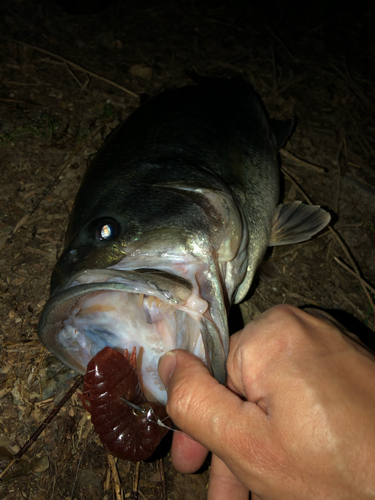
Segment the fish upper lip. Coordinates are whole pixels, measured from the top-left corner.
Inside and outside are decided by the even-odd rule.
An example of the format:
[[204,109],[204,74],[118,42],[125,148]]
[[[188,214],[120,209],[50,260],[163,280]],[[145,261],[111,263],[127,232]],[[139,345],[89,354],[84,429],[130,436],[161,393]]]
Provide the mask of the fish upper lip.
[[[191,283],[187,280],[179,276],[156,269],[147,269],[143,268],[131,270],[125,270],[106,268],[104,269],[88,269],[79,271],[68,277],[63,284],[57,287],[52,291],[51,298],[56,296],[65,291],[77,286],[85,284],[85,277],[89,280],[86,284],[91,283],[101,284],[115,283],[115,281],[110,281],[109,277],[115,280],[122,278],[130,283],[139,282],[146,284],[153,284],[158,281],[158,291],[165,294],[165,298],[176,302],[185,300],[190,296],[192,289]],[[173,288],[180,290],[181,297],[172,299],[168,295],[168,290],[173,284]],[[92,276],[96,277],[94,280]],[[133,288],[129,289],[130,292]]]

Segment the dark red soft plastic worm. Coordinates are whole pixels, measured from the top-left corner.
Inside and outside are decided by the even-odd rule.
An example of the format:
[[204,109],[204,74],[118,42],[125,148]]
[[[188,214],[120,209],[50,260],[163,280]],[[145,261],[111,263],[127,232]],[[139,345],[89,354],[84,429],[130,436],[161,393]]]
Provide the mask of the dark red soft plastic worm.
[[[162,420],[168,417],[164,407],[157,403],[147,401],[141,389],[136,371],[136,355],[135,348],[129,361],[127,350],[124,355],[109,347],[104,347],[88,364],[83,385],[83,393],[80,397],[84,407],[91,413],[91,421],[102,442],[111,453],[119,458],[136,462],[149,458],[168,430],[135,410],[125,403],[122,398],[148,409],[152,408],[155,415]],[[166,425],[172,425],[170,421],[165,421]]]

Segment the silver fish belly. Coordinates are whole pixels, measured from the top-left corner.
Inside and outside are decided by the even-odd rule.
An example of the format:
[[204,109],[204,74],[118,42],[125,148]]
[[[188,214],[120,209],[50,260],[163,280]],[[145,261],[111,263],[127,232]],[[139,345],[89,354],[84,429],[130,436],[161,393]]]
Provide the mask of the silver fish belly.
[[213,84],[187,87],[165,91],[142,105],[122,124],[111,133],[87,170],[76,198],[66,236],[65,249],[54,269],[51,281],[51,295],[39,321],[39,336],[44,345],[63,362],[80,373],[85,373],[87,364],[94,355],[106,346],[121,350],[137,347],[137,369],[143,390],[148,398],[166,404],[166,392],[158,376],[157,362],[164,353],[173,348],[187,349],[201,358],[219,382],[225,383],[225,362],[228,351],[227,311],[231,304],[241,301],[245,296],[268,246],[307,240],[329,222],[329,215],[318,207],[308,207],[298,202],[278,207],[279,183],[278,150],[291,132],[292,120],[272,129],[262,103],[250,86],[242,81],[223,81]]

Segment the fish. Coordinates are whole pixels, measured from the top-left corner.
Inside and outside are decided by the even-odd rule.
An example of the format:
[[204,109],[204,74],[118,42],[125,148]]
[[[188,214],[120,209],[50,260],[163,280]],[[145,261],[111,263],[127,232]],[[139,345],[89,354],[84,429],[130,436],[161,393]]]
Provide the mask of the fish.
[[227,316],[230,306],[244,299],[269,246],[296,243],[308,240],[328,224],[331,215],[318,206],[308,206],[298,201],[279,205],[280,176],[278,152],[293,131],[293,120],[271,122],[260,98],[249,84],[240,80],[218,80],[208,83],[165,90],[144,103],[109,135],[86,171],[74,203],[65,238],[65,247],[52,272],[50,296],[42,312],[38,327],[40,341],[62,362],[83,375],[92,358],[106,347],[122,352],[136,348],[137,372],[142,390],[148,400],[166,404],[167,393],[157,374],[158,358],[173,348],[186,349],[200,358],[219,382],[225,384],[229,337]]

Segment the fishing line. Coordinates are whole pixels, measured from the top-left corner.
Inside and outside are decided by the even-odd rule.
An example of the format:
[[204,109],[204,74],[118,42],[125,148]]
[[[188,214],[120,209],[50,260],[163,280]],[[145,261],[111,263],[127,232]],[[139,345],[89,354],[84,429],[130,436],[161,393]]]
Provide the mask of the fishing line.
[[138,414],[134,413],[135,416],[139,416],[139,413],[145,416],[149,422],[153,422],[162,427],[172,431],[183,435],[191,439],[193,439],[181,430],[172,428],[166,425],[163,421],[169,418],[168,416],[161,420],[155,413],[152,408],[145,409],[143,406],[137,405],[131,402],[124,398],[120,398],[122,401],[138,412]]

